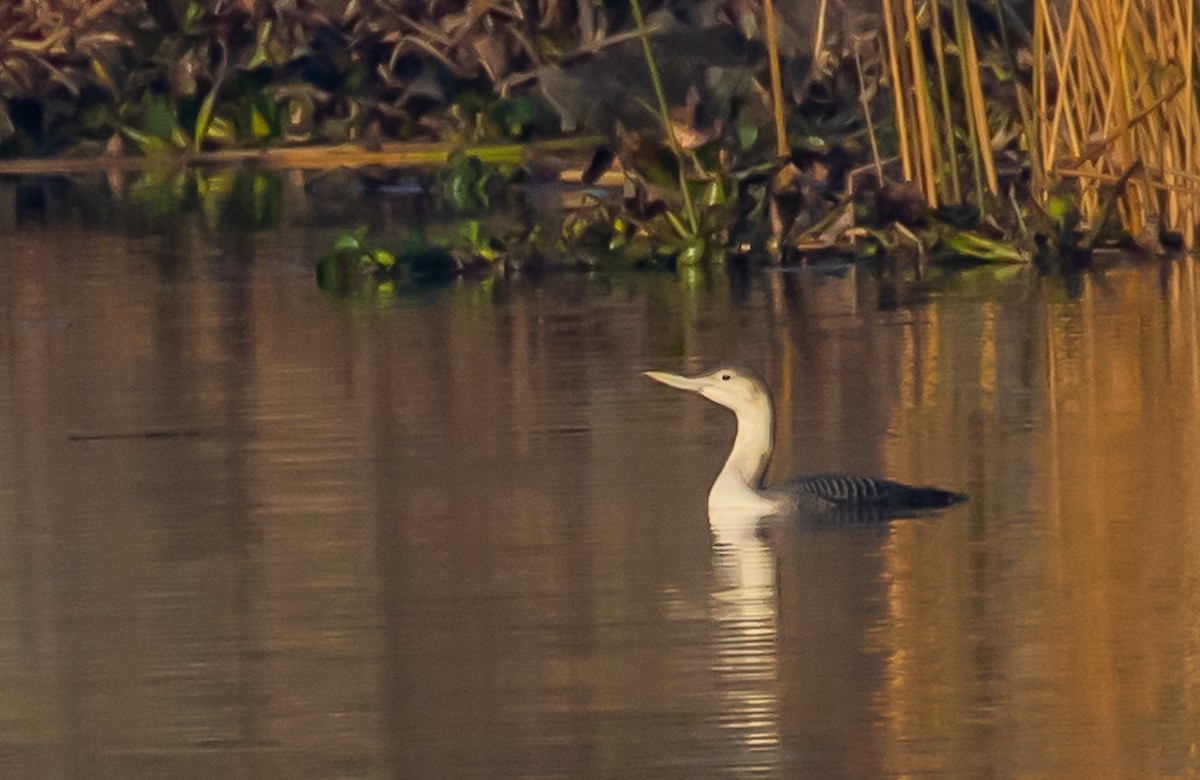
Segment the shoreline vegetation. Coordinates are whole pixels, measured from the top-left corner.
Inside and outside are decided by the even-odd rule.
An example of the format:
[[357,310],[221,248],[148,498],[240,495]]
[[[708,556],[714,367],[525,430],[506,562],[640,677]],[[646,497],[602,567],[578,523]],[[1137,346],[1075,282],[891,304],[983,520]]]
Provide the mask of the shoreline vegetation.
[[[192,2],[185,0],[48,0],[10,4],[0,17],[0,176],[104,171],[113,187],[174,177],[160,192],[179,195],[181,170],[216,166],[353,172],[367,191],[411,174],[439,209],[469,225],[436,245],[384,246],[385,239],[350,230],[323,261],[324,278],[392,283],[425,264],[451,274],[473,267],[516,268],[552,264],[556,256],[593,266],[615,256],[665,268],[720,263],[732,258],[789,265],[823,260],[1034,264],[1051,273],[1087,268],[1106,249],[1150,257],[1193,249],[1200,212],[1200,105],[1196,81],[1195,0],[812,0],[796,7],[755,0],[567,3],[563,0],[323,0]],[[481,218],[489,209],[512,208],[524,184],[551,181],[576,187],[556,222]],[[202,175],[191,189],[206,192]]]
[[[369,166],[392,166],[406,168],[445,165],[457,154],[473,157],[486,164],[525,164],[564,155],[579,157],[604,140],[595,135],[517,144],[484,144],[466,147],[448,142],[390,142],[368,149],[356,144],[309,145],[187,152],[166,156],[122,155],[104,155],[97,157],[24,157],[8,159],[0,158],[0,175],[28,175],[98,171],[138,171],[161,167],[218,166],[251,165],[270,170],[323,170]],[[561,169],[568,181],[581,179],[582,169]]]

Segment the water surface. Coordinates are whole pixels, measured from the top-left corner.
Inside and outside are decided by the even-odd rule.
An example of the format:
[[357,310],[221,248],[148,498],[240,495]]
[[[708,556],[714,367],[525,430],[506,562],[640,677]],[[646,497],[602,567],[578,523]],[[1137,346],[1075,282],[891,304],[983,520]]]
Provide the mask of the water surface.
[[[8,202],[0,220],[0,770],[3,777],[466,777],[588,778],[809,777],[1132,777],[1200,775],[1200,289],[1191,262],[1121,266],[1063,283],[1020,270],[898,281],[864,270],[546,278],[464,283],[381,302],[333,300],[316,289],[311,268],[332,232],[299,217],[256,232],[217,230],[186,218],[150,228],[100,226],[75,214],[19,215]],[[736,522],[709,524],[704,498],[733,431],[727,411],[639,376],[643,369],[694,370],[726,360],[755,366],[776,392],[779,442],[771,476],[842,469],[961,489],[973,500],[935,517],[853,529],[783,527],[761,540]]]

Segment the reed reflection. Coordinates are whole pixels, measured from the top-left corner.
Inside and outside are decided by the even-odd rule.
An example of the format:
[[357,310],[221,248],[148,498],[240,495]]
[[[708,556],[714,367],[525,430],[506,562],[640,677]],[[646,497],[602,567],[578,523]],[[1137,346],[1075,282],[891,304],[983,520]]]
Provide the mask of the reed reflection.
[[[294,227],[254,238],[186,229],[126,237],[47,222],[4,223],[6,258],[0,273],[0,666],[0,776],[115,776],[588,777],[1190,776],[1200,774],[1200,303],[1194,264],[1126,265],[1066,282],[1010,270],[927,271],[922,281],[866,270],[710,273],[496,280],[367,308],[331,302],[312,287],[309,259],[329,233]],[[935,517],[856,525],[781,523],[760,534],[758,517],[704,512],[705,498],[733,439],[733,415],[647,382],[639,371],[676,364],[692,371],[731,359],[755,367],[775,392],[778,441],[767,484],[798,473],[849,472],[962,489],[972,500]]]

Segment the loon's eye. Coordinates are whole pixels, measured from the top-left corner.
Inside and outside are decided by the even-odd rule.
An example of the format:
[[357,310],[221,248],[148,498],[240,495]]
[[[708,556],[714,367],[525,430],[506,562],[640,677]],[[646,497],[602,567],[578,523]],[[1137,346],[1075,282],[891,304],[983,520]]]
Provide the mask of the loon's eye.
[[722,382],[723,381],[728,381],[731,379],[731,375],[729,373],[725,373],[721,375]]

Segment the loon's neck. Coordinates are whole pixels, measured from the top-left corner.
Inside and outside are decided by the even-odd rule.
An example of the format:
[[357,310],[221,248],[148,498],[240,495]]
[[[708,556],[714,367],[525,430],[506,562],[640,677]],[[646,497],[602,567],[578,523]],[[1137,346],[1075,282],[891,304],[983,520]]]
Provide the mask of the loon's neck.
[[714,483],[709,495],[709,507],[767,509],[773,508],[776,502],[765,497],[759,492],[773,446],[773,426],[772,411],[769,399],[764,397],[762,403],[736,409],[737,430],[732,449]]

